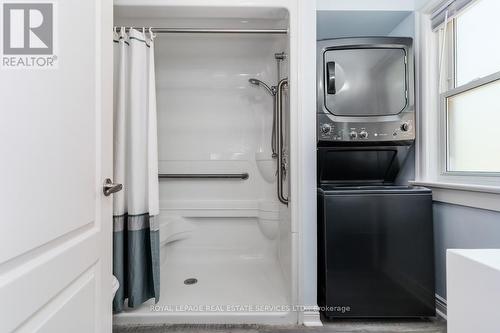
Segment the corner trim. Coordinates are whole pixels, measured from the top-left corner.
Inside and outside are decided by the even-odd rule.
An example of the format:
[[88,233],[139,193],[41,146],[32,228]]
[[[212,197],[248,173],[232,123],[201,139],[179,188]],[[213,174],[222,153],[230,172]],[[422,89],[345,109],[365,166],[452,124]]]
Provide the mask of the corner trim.
[[323,325],[320,318],[320,314],[316,305],[311,307],[305,307],[303,313],[303,325],[307,327],[319,327],[323,326]]

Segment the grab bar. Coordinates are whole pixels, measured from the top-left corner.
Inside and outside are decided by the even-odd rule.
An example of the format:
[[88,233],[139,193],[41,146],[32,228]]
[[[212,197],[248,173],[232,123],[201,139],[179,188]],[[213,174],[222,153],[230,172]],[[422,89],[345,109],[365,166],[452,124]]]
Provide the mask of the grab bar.
[[276,133],[277,139],[278,158],[277,165],[277,193],[279,201],[284,204],[288,205],[288,198],[285,198],[283,194],[283,153],[282,120],[282,99],[283,87],[289,83],[286,77],[279,82],[277,86],[276,107],[276,123],[277,129]]
[[236,174],[158,174],[159,179],[238,179],[245,180],[249,178],[249,174],[247,173],[240,173]]

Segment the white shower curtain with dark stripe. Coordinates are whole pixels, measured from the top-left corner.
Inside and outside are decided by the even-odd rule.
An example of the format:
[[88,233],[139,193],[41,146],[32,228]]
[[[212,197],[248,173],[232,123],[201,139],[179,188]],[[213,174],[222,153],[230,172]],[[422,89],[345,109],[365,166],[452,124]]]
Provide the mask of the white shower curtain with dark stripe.
[[115,312],[121,311],[126,300],[128,307],[136,307],[151,298],[159,299],[159,231],[158,220],[159,210],[157,140],[157,123],[154,57],[154,36],[151,31],[126,30],[122,27],[119,32],[115,31],[114,40],[114,181],[124,185],[124,190],[114,194],[113,273],[121,284],[112,303]]

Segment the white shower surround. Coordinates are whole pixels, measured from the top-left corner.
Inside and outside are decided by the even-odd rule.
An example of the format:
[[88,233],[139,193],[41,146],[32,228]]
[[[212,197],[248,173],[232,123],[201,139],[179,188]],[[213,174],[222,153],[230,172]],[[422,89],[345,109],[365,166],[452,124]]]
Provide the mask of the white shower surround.
[[[316,240],[315,147],[315,112],[314,108],[315,92],[315,56],[313,50],[315,46],[315,21],[314,1],[270,0],[241,1],[219,0],[212,0],[209,8],[221,9],[224,14],[224,7],[231,7],[232,16],[238,11],[234,8],[247,9],[253,7],[270,8],[286,8],[289,14],[289,74],[291,103],[290,108],[290,151],[292,168],[290,172],[291,187],[289,212],[290,218],[291,252],[281,254],[290,256],[291,272],[289,279],[291,286],[290,303],[311,306],[316,305]],[[286,316],[269,314],[241,313],[226,315],[201,315],[197,317],[170,316],[166,319],[158,321],[159,314],[139,315],[121,315],[114,318],[117,323],[143,323],[160,322],[169,323],[173,322],[262,323],[266,324],[295,323],[315,324],[319,321],[318,312],[306,311],[293,312]],[[115,5],[124,6],[139,5],[143,8],[154,6],[182,7],[194,12],[200,7],[207,8],[207,1],[199,0],[115,0]],[[253,200],[242,200],[243,206],[238,207],[247,220],[254,215],[258,217],[258,207]],[[211,211],[218,211],[216,216],[220,217],[228,206],[223,195],[212,202],[215,206],[209,207]],[[169,204],[178,209],[179,205],[164,197],[169,195],[161,189],[161,207],[168,210]],[[256,98],[269,99],[264,91],[258,91],[254,86],[252,95]],[[260,77],[274,84],[276,79],[274,75]],[[191,198],[184,203],[193,207],[197,205]],[[199,10],[198,17],[206,16],[206,11]],[[269,59],[267,66],[274,66],[274,59]],[[137,14],[144,16],[147,11],[142,10]],[[161,113],[161,97],[159,97],[159,113]],[[207,218],[206,210],[199,213]],[[258,170],[248,170],[255,175]],[[240,194],[248,193],[243,188]],[[220,209],[214,209],[219,203]],[[160,162],[160,173],[163,168]],[[274,194],[271,187],[270,195]],[[268,107],[272,106],[270,100]],[[249,36],[242,38],[254,38]],[[259,263],[265,265],[270,263]]]

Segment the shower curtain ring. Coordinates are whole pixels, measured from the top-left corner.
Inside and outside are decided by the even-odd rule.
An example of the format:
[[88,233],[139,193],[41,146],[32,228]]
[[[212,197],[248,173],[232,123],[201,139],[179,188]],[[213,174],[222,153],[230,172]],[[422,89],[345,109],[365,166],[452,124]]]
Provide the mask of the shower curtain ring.
[[157,35],[153,33],[152,28],[153,27],[149,27],[149,32],[151,40],[153,40],[156,36]]

